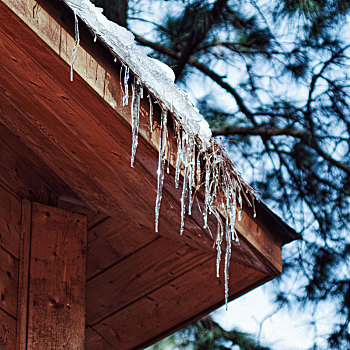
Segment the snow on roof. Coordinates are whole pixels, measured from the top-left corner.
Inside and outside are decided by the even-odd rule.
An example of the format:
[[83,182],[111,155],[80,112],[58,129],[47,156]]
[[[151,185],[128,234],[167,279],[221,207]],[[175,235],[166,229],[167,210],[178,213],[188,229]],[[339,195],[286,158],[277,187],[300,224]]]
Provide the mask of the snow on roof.
[[106,18],[102,13],[102,9],[97,7],[88,0],[63,0],[74,12],[94,33],[103,42],[116,54],[121,61],[131,69],[133,73],[137,75],[141,83],[155,96],[163,103],[165,108],[174,113],[180,118],[188,132],[199,137],[202,142],[202,146],[207,147],[211,144],[209,141],[212,135],[209,125],[204,118],[194,106],[181,89],[175,85],[166,70],[162,69],[159,63],[147,56],[143,50],[135,43],[134,36],[131,32]]

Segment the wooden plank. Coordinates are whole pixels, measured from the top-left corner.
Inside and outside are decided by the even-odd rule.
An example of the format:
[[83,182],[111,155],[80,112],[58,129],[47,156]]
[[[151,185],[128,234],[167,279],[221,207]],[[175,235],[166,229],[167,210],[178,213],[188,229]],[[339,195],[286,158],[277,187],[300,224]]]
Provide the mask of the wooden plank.
[[109,267],[117,263],[124,258],[156,239],[157,235],[153,231],[143,227],[141,225],[127,224],[119,219],[109,218],[104,221],[92,229],[88,231],[88,241],[89,243],[87,261],[87,274],[88,280],[92,278]]
[[86,350],[115,350],[115,347],[98,334],[97,332],[90,327],[86,327]]
[[102,319],[140,298],[160,286],[165,284],[202,262],[208,260],[208,255],[204,252],[160,237],[159,238],[94,278],[88,282],[87,291],[87,324],[94,325]]
[[16,320],[10,316],[0,309],[0,349],[3,350],[12,350],[16,349]]
[[17,350],[27,350],[27,321],[28,299],[29,277],[29,269],[31,234],[32,206],[30,201],[26,199],[22,199],[21,238],[21,249],[19,269],[18,290],[18,298],[17,321]]
[[86,217],[78,214],[73,214],[63,210],[34,203],[32,209],[32,224],[30,270],[28,313],[28,332],[27,349],[73,349],[80,350],[84,349],[85,318],[86,253],[87,238],[86,227]]
[[19,257],[20,237],[20,230],[21,210],[20,200],[10,193],[0,185],[0,246],[17,258]]
[[[176,279],[121,310],[93,327],[96,331],[118,349],[139,349],[144,347],[140,345],[168,330],[176,328],[179,324],[183,324],[184,320],[190,321],[194,316],[199,316],[200,312],[209,308],[217,307],[222,304],[223,294],[223,280],[215,278],[215,260],[210,260]],[[231,299],[238,296],[258,280],[262,280],[266,275],[262,273],[241,265],[233,264],[230,279],[230,291]]]
[[64,193],[66,195],[73,195],[71,190],[56,176],[53,173],[44,163],[9,130],[0,123],[0,178],[2,183],[14,193],[17,197],[25,197],[43,203],[49,203],[51,199],[50,195],[60,196]]
[[17,296],[18,274],[18,260],[11,255],[0,247],[0,309],[2,309],[14,317],[16,317],[17,311]]

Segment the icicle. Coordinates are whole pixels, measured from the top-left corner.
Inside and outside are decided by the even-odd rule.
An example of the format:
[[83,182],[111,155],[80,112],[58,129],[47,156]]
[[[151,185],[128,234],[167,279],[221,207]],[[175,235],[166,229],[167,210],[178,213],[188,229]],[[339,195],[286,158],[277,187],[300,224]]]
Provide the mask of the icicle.
[[187,186],[188,168],[186,165],[183,181],[183,185],[181,199],[181,222],[180,231],[180,235],[182,235],[184,231],[184,221],[186,212],[185,197],[186,199]]
[[75,24],[75,43],[72,52],[70,70],[70,80],[73,81],[73,68],[76,55],[76,52],[80,42],[79,30],[78,23],[78,18],[76,12],[74,12]]
[[201,177],[201,168],[200,157],[200,153],[198,149],[196,164],[197,164],[196,172],[197,178],[197,185],[198,189],[200,187]]
[[191,215],[191,210],[193,198],[192,193],[192,189],[194,186],[195,166],[195,142],[193,137],[191,136],[189,139],[189,147],[188,151],[189,165],[188,163],[189,168],[189,172],[188,185],[189,191],[188,210],[188,214]]
[[94,38],[93,42],[94,41],[95,43],[97,40],[97,35],[95,33]]
[[227,241],[225,257],[224,275],[225,285],[225,301],[226,311],[228,308],[228,302],[229,288],[228,283],[229,285],[229,269],[231,254],[231,243],[229,238],[227,237],[226,236]]
[[176,161],[175,178],[175,188],[178,188],[179,184],[179,179],[181,170],[182,152],[182,144],[181,131],[176,121],[175,124],[176,131],[177,149]]
[[221,254],[221,245],[220,243],[216,243],[217,252],[216,265],[216,277],[219,278],[220,276],[220,270]]
[[203,215],[204,217],[204,224],[203,228],[206,229],[207,227],[208,208],[210,203],[210,183],[209,185],[210,178],[210,170],[209,157],[207,153],[206,157],[205,168],[205,207]]
[[237,217],[238,221],[241,221],[241,217],[242,205],[242,200],[241,191],[239,188],[238,193],[238,204],[239,208],[238,209],[238,213]]
[[171,144],[170,140],[168,136],[168,129],[167,131],[167,174],[171,173],[170,172],[170,168],[171,154]]
[[164,168],[166,151],[167,137],[167,111],[163,106],[161,116],[161,126],[159,144],[159,155],[158,159],[157,180],[157,193],[155,209],[155,232],[158,232],[158,226],[160,206],[162,197],[162,191],[164,176]]
[[140,85],[138,80],[137,78],[135,82],[132,86],[132,93],[131,114],[132,136],[132,142],[131,163],[131,167],[133,167],[135,158],[136,151],[138,143],[138,136],[139,122],[140,100]]
[[149,103],[149,110],[150,126],[150,133],[152,136],[153,128],[153,105],[152,100],[150,95],[148,95]]
[[124,93],[122,103],[123,107],[124,106],[128,105],[129,95],[128,83],[129,77],[129,67],[127,66],[125,66],[124,81]]
[[181,199],[181,218],[180,235],[182,235],[184,230],[184,222],[186,210],[185,201],[187,189],[187,185],[188,173],[189,163],[188,156],[189,158],[188,141],[188,137],[187,133],[183,133],[182,140],[182,158],[184,162],[185,168],[183,180],[183,185]]

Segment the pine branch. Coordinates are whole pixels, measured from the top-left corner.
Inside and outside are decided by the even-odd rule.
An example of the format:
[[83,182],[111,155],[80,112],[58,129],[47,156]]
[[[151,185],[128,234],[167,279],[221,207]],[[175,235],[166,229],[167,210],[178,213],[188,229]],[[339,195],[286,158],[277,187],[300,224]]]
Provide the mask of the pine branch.
[[208,19],[209,19],[208,24],[204,30],[198,31],[193,32],[190,36],[190,38],[182,53],[180,55],[177,64],[174,68],[174,72],[177,79],[180,76],[184,69],[190,57],[198,46],[204,40],[214,24],[216,23],[227,3],[227,0],[217,0],[214,4],[209,14]]
[[[239,109],[248,119],[253,124],[253,128],[246,128],[246,130],[238,128],[235,129],[231,126],[225,128],[232,128],[231,131],[236,131],[230,133],[229,129],[213,130],[213,135],[216,136],[221,135],[226,136],[231,135],[236,133],[242,135],[244,131],[246,135],[256,135],[265,139],[269,137],[283,135],[296,137],[302,140],[307,145],[316,151],[320,156],[331,164],[344,171],[350,175],[350,166],[335,159],[321,149],[316,140],[316,136],[314,133],[311,138],[309,134],[300,130],[286,127],[282,129],[274,128],[267,128],[258,124],[253,116],[257,115],[248,109],[239,93],[229,84],[222,79],[224,78],[203,64],[199,62],[192,55],[188,59],[188,64],[196,68],[210,78],[233,96]],[[134,34],[137,41],[142,45],[147,46],[156,50],[159,52],[174,58],[178,58],[180,54],[176,51],[168,48],[160,44],[152,42],[138,35]],[[304,114],[310,124],[310,119],[308,119],[308,109]],[[269,113],[264,114],[269,116]],[[310,127],[313,124],[312,121]],[[266,131],[270,129],[272,131]]]
[[298,138],[303,139],[308,136],[305,131],[293,128],[288,127],[284,128],[271,127],[267,126],[247,127],[225,126],[225,127],[214,129],[212,129],[213,136],[217,136],[221,135],[223,136],[238,135],[247,136],[254,135],[267,137],[276,136],[292,136]]

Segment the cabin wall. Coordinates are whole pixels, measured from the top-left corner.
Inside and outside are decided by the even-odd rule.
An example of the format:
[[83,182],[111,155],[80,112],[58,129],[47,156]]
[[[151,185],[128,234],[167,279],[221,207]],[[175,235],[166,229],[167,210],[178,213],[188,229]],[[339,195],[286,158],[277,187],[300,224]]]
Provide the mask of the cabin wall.
[[20,240],[21,202],[14,194],[4,187],[4,183],[0,179],[0,270],[0,350],[14,349],[16,340],[17,314],[17,298]]
[[[31,293],[25,288],[29,277],[28,267],[30,244],[30,238],[33,232],[31,226],[35,221],[32,216],[33,212],[31,202],[37,202],[50,205],[50,207],[41,206],[47,211],[54,210],[54,214],[60,216],[57,222],[70,221],[64,218],[65,213],[70,217],[77,218],[76,214],[70,215],[69,211],[56,209],[53,207],[69,207],[69,203],[61,198],[74,198],[68,187],[50,171],[40,159],[3,125],[0,122],[0,350],[24,349],[26,345],[26,333],[28,309],[28,297]],[[75,205],[73,209],[88,212],[88,209]],[[83,270],[79,275],[85,280],[85,262],[82,266]],[[86,321],[82,317],[82,340]],[[86,222],[83,216],[81,223],[85,228],[86,236]],[[85,301],[85,289],[79,288]],[[44,225],[44,237],[50,237],[46,233],[47,229]],[[80,309],[85,314],[85,304]],[[95,220],[93,214],[90,219]],[[44,240],[39,238],[39,242]]]

